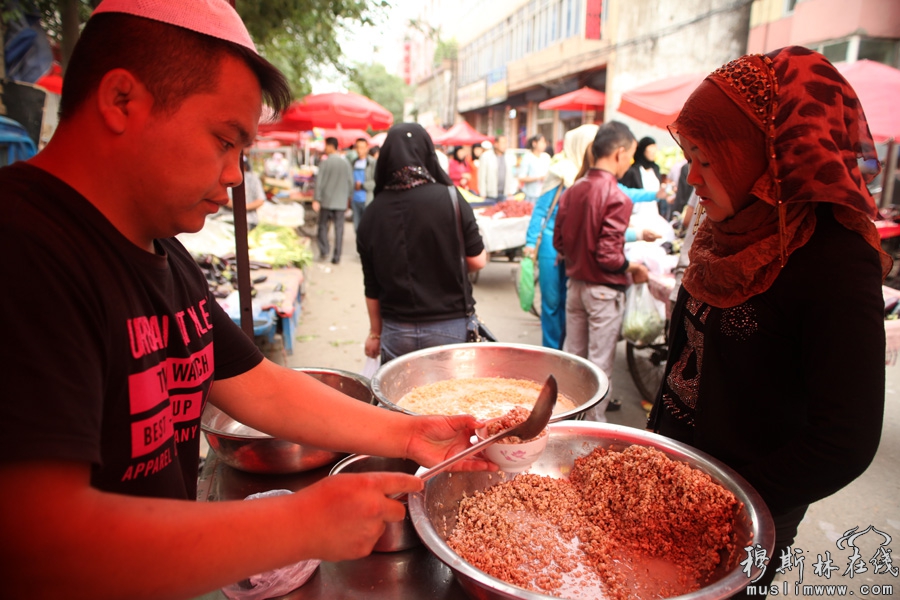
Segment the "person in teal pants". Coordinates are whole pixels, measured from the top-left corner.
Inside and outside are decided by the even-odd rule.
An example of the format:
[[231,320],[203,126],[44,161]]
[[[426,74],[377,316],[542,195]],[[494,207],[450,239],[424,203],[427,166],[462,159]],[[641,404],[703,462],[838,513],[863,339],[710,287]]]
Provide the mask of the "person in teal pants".
[[[599,128],[593,124],[587,124],[569,131],[564,136],[563,152],[554,157],[541,194],[535,203],[527,232],[523,255],[533,259],[538,267],[541,305],[542,346],[561,350],[565,334],[566,275],[564,266],[557,261],[557,253],[552,243],[558,200],[564,190],[575,182],[585,156]],[[620,187],[634,202],[657,201],[656,193],[648,190]],[[626,232],[626,242],[636,241],[640,234],[630,227]],[[640,235],[645,241],[652,241],[659,236],[645,229]]]

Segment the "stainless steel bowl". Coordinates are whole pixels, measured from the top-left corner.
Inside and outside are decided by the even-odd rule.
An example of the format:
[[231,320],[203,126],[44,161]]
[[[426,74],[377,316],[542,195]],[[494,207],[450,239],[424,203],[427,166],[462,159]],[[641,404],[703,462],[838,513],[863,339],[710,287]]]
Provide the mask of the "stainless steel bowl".
[[[237,421],[219,409],[209,404],[205,407],[201,420],[201,427],[211,448],[226,465],[247,472],[265,474],[283,474],[300,472],[320,467],[334,462],[347,454],[302,445],[271,437]],[[296,368],[307,374],[355,399],[371,404],[377,404],[370,388],[368,379],[358,374],[335,369]]]
[[519,344],[487,343],[445,345],[420,350],[398,357],[381,366],[372,377],[371,388],[379,402],[392,409],[414,415],[396,404],[406,393],[419,386],[450,379],[485,377],[498,377],[529,380],[543,385],[548,375],[553,374],[558,382],[559,393],[566,396],[576,404],[576,408],[556,414],[551,418],[551,422],[583,419],[585,411],[602,401],[609,389],[609,379],[596,365],[575,355],[543,347]]
[[[396,472],[415,474],[420,467],[417,463],[411,460],[399,458],[388,458],[366,455],[352,455],[343,459],[332,468],[330,475],[341,473]],[[376,543],[373,549],[378,552],[394,552],[409,549],[421,543],[408,513],[403,521],[386,523],[385,531]]]
[[[736,540],[734,553],[725,556],[717,569],[709,575],[703,587],[695,592],[677,597],[681,600],[715,600],[729,597],[758,575],[756,568],[749,577],[743,572],[740,563],[746,556],[745,547],[759,543],[770,556],[774,546],[774,526],[769,511],[756,491],[734,471],[711,457],[689,446],[658,435],[633,428],[602,423],[569,421],[550,425],[550,438],[546,449],[539,460],[531,466],[530,473],[566,478],[577,458],[588,454],[597,446],[620,450],[635,444],[656,448],[675,460],[682,461],[706,473],[715,481],[735,494],[740,504],[736,517]],[[427,483],[424,492],[410,495],[409,508],[413,524],[424,544],[455,573],[461,585],[472,598],[542,600],[552,597],[517,587],[490,576],[466,562],[444,542],[456,525],[459,502],[462,497],[487,488],[505,480],[502,474],[482,472],[456,472],[438,475]]]

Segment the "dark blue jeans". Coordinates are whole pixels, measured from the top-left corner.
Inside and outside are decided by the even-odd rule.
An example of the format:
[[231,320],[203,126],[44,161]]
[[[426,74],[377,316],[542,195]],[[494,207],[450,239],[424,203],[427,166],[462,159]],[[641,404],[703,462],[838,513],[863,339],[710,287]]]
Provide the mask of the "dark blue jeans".
[[361,220],[363,213],[365,209],[365,203],[363,202],[352,201],[351,204],[353,220],[354,231],[358,231],[359,224]]
[[442,345],[466,342],[467,332],[467,318],[462,317],[453,319],[412,323],[384,319],[381,335],[382,364],[394,358],[421,349]]

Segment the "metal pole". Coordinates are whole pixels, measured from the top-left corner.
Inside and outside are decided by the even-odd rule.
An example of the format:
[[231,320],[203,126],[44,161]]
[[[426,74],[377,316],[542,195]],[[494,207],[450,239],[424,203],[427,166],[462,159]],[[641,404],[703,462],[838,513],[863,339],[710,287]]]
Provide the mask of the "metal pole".
[[888,147],[885,161],[886,165],[883,175],[882,182],[882,191],[879,206],[883,208],[888,205],[892,204],[898,158],[898,147],[895,138],[888,139]]
[[[240,185],[232,189],[232,199],[236,248],[236,261],[241,327],[250,339],[254,339],[254,329],[252,309],[252,295],[249,262],[248,234],[245,187],[244,183],[245,179],[242,175],[242,180]],[[242,152],[239,167],[243,176],[243,167],[244,157]],[[229,4],[234,8],[235,0],[228,0]]]
[[[244,183],[246,179],[242,178],[242,183],[232,189],[232,198],[236,251],[236,274],[239,293],[239,300],[241,328],[250,338],[254,340],[254,328],[252,308],[252,293],[249,260],[248,228],[245,187]],[[242,152],[240,169],[243,175],[243,164],[244,158]]]

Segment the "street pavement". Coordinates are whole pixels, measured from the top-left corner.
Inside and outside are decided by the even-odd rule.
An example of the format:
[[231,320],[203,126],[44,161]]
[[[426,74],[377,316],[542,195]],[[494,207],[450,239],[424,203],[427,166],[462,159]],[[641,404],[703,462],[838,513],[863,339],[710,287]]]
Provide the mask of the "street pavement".
[[[900,597],[900,561],[890,562],[890,548],[900,549],[900,366],[888,366],[886,377],[886,410],[881,444],[874,462],[862,476],[841,491],[813,505],[801,525],[794,549],[803,560],[791,560],[792,566],[776,579],[780,596],[802,597],[827,595],[827,589],[808,588],[805,595],[803,585],[826,584],[847,586],[847,593]],[[368,320],[364,301],[361,265],[356,250],[352,224],[346,223],[341,264],[315,263],[307,269],[305,294],[292,356],[288,357],[289,367],[335,368],[361,373],[365,363],[363,347],[368,331]],[[540,320],[519,308],[514,286],[516,264],[503,258],[490,261],[480,274],[473,290],[477,313],[502,342],[541,345]],[[620,343],[612,376],[612,395],[623,403],[621,410],[606,413],[611,423],[643,428],[646,416],[640,405],[640,398],[630,378],[625,358],[624,345]],[[854,550],[845,543],[837,544],[844,533],[855,527],[861,532],[871,526],[875,529],[854,540],[861,556],[852,577],[846,571]],[[815,564],[825,565],[829,555],[835,568],[828,578],[814,575]],[[853,406],[848,398],[847,418],[852,418]],[[782,563],[774,556],[769,569]],[[888,542],[878,532],[886,533],[893,540]],[[747,440],[763,446],[766,440]],[[869,562],[877,554],[882,561]],[[799,579],[802,586],[794,588]],[[792,460],[789,455],[780,460]]]

